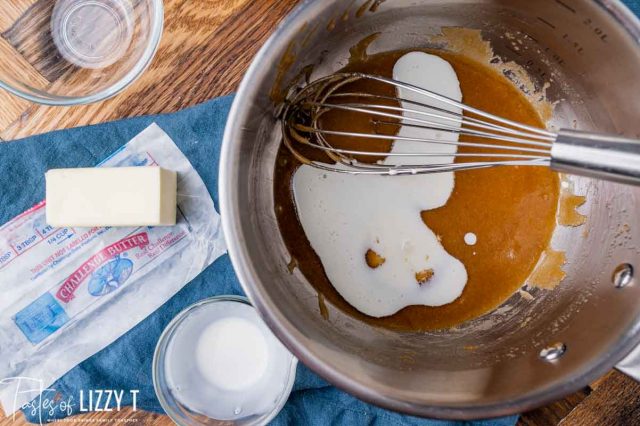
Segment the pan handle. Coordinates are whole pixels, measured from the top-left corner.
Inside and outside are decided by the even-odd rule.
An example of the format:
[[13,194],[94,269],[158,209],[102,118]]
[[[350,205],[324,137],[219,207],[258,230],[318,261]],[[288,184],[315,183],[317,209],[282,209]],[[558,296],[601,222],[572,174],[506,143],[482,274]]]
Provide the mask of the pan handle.
[[613,181],[628,184],[640,185],[640,140],[632,139],[609,135],[601,135],[592,133],[563,129],[559,133],[551,148],[551,167],[557,171]]

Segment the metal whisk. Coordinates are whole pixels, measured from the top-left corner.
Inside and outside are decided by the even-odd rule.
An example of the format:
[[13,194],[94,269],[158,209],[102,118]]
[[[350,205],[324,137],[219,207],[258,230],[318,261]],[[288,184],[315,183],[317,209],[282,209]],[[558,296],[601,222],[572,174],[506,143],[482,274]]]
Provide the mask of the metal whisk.
[[[565,129],[555,133],[506,119],[483,111],[425,89],[388,78],[360,73],[338,73],[314,81],[290,97],[286,103],[281,119],[284,144],[302,162],[328,171],[355,174],[400,175],[458,171],[497,166],[548,166],[558,171],[627,183],[640,184],[640,141],[616,136],[596,134]],[[374,125],[389,125],[451,135],[456,134],[464,139],[381,134],[377,132],[359,132],[348,129],[323,128],[322,119],[330,111],[349,113],[366,114]],[[402,141],[423,144],[423,148],[400,152],[344,149],[331,143],[326,137],[366,138],[370,144],[379,141]],[[349,91],[349,85],[362,79],[393,86],[397,93],[404,92],[405,96],[389,96],[359,91]],[[326,153],[327,161],[311,160],[300,151],[303,144]],[[386,161],[362,161],[357,158],[386,156]],[[449,146],[449,152],[442,151],[442,146]]]

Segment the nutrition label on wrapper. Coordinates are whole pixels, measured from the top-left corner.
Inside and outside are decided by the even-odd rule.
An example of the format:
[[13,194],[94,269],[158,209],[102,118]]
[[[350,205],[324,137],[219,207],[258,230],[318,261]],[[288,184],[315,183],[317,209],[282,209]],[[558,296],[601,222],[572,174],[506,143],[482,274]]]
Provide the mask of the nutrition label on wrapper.
[[[0,227],[0,313],[0,383],[6,377],[29,377],[41,380],[45,388],[77,364],[108,345],[154,311],[226,251],[218,214],[208,191],[202,180],[185,156],[161,128],[153,124],[101,163],[97,167],[159,166],[178,172],[177,225],[165,227],[75,227],[57,228],[46,224],[46,201],[42,201]],[[15,404],[29,401],[29,395],[20,395],[20,401],[14,401],[15,393],[0,385],[0,402],[9,413]],[[127,207],[114,205],[113,210]]]

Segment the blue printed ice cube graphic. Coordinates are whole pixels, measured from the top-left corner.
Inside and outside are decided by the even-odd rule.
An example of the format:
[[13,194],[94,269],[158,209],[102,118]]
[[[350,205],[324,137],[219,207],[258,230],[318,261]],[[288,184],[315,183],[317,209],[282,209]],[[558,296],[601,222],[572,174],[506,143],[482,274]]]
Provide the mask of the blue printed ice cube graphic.
[[45,293],[25,308],[16,314],[13,319],[16,324],[31,343],[37,344],[56,331],[69,321],[69,317],[62,306],[58,302],[51,293]]
[[94,272],[88,285],[88,290],[90,294],[97,297],[106,295],[117,289],[119,287],[128,279],[132,272],[133,268],[133,261],[119,257],[116,257],[114,260],[104,265]]

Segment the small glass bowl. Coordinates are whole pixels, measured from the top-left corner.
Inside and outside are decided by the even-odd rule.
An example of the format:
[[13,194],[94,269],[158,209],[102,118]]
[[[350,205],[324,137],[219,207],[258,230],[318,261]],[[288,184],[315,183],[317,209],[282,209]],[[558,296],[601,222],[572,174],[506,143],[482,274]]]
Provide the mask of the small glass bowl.
[[97,102],[115,95],[137,79],[149,65],[159,45],[163,26],[163,0],[57,0],[51,1],[0,2],[0,32],[1,58],[4,65],[0,67],[0,87],[22,98],[41,104],[67,106]]
[[[278,361],[282,368],[278,369],[282,373],[280,384],[284,383],[280,391],[276,396],[274,404],[265,411],[235,420],[220,420],[212,418],[190,407],[188,402],[180,394],[180,387],[176,390],[172,384],[171,372],[167,371],[171,351],[181,351],[182,345],[181,335],[194,335],[194,323],[189,324],[189,320],[194,320],[196,329],[202,329],[204,321],[200,322],[201,318],[216,314],[220,311],[219,319],[227,317],[221,312],[228,312],[229,303],[247,305],[253,309],[247,298],[238,296],[219,296],[206,299],[188,307],[176,316],[166,327],[157,344],[152,365],[152,373],[154,388],[161,405],[170,418],[179,426],[198,426],[202,425],[229,426],[233,425],[246,426],[266,425],[279,413],[287,401],[295,381],[297,365],[297,359],[283,348]],[[266,337],[275,338],[254,310],[256,322],[264,331]],[[212,400],[216,400],[216,394],[206,396]],[[191,348],[186,352],[195,350]],[[271,362],[277,361],[271,358]]]

